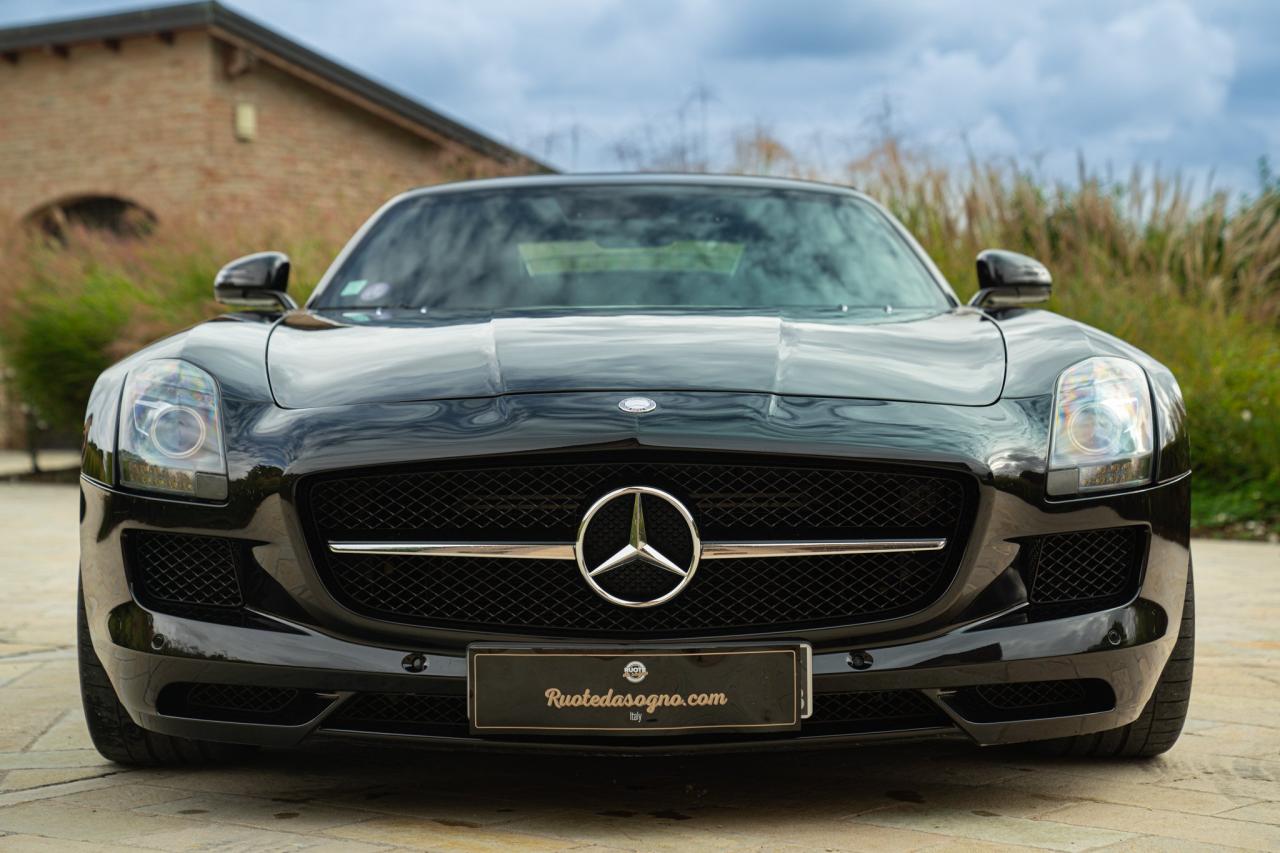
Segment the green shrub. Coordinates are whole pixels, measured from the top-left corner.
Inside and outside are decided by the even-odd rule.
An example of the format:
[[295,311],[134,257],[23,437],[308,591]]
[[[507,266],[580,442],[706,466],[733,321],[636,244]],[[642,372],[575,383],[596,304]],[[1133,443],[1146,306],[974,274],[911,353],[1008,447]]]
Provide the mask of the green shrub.
[[58,432],[74,436],[83,417],[87,392],[100,372],[116,360],[114,353],[132,316],[136,316],[140,297],[136,287],[120,276],[96,275],[85,283],[84,292],[74,299],[63,294],[36,291],[25,295],[20,311],[21,322],[12,324],[12,333],[6,336],[5,355],[14,374],[16,391]]
[[306,298],[346,235],[333,227],[310,229],[305,237],[291,240],[238,230],[217,231],[200,224],[173,222],[156,229],[146,240],[128,240],[72,228],[67,231],[65,242],[53,243],[37,235],[12,235],[0,247],[0,264],[8,274],[0,280],[0,358],[12,373],[12,391],[31,406],[60,442],[79,434],[87,396],[97,375],[106,367],[151,342],[207,318],[223,310],[212,299],[212,281],[221,264],[241,254],[266,248],[284,248],[294,260],[290,291],[300,301]]

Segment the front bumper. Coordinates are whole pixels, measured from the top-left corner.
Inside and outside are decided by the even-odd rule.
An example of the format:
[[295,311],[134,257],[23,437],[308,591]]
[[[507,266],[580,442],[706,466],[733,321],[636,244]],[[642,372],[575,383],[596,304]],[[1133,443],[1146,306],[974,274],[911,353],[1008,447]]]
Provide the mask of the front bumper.
[[[89,611],[108,623],[94,642],[124,705],[144,728],[185,737],[287,747],[314,737],[381,737],[463,745],[613,748],[642,751],[757,745],[794,745],[902,737],[965,736],[980,744],[1008,743],[1103,731],[1135,720],[1149,696],[1175,640],[1167,628],[1181,617],[1144,598],[1121,608],[1038,623],[1010,624],[1000,617],[909,644],[823,652],[814,655],[814,703],[821,706],[824,694],[856,691],[919,690],[942,710],[949,722],[937,727],[811,737],[803,733],[763,738],[693,736],[659,742],[606,739],[591,744],[554,738],[460,738],[332,729],[325,721],[357,692],[465,694],[466,656],[431,654],[422,673],[407,673],[403,661],[415,650],[354,643],[272,617],[254,625],[225,625],[151,612],[130,601],[107,614],[89,601]],[[182,682],[286,686],[333,696],[311,719],[292,725],[267,725],[166,716],[156,711],[157,698],[166,685]],[[971,685],[1094,678],[1108,683],[1116,696],[1113,709],[1073,716],[994,722],[969,719],[947,699],[954,690]],[[872,660],[861,672],[850,665],[850,650]]]

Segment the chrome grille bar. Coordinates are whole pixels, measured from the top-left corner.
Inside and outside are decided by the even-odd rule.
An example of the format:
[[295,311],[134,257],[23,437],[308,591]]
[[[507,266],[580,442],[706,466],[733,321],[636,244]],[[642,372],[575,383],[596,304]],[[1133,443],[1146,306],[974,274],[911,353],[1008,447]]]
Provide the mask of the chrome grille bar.
[[[922,538],[918,539],[887,539],[808,541],[763,541],[703,542],[700,559],[739,559],[846,555],[940,551],[946,547],[946,538]],[[574,543],[372,542],[359,542],[329,542],[329,550],[334,553],[405,556],[571,560],[576,560]]]
[[341,554],[367,554],[413,556],[460,557],[515,559],[552,559],[575,560],[575,551],[573,543],[475,543],[447,542],[329,542],[330,552]]
[[859,554],[939,551],[945,548],[946,538],[930,539],[901,539],[822,541],[771,541],[703,542],[701,559],[727,559],[814,556],[854,555]]

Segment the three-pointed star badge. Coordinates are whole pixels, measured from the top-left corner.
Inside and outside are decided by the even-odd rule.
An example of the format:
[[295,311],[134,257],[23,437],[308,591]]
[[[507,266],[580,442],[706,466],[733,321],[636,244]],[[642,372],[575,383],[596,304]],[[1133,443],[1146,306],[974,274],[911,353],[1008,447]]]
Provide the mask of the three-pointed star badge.
[[645,521],[641,493],[635,493],[633,509],[628,543],[601,564],[589,571],[590,576],[595,577],[605,574],[621,566],[640,561],[660,568],[682,578],[689,572],[673,562],[648,543],[645,528]]

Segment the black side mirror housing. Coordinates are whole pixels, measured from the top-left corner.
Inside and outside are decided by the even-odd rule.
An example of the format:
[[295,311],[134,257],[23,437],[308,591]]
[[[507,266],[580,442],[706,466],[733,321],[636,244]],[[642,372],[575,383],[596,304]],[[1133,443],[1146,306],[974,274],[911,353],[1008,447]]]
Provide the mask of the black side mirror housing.
[[1043,302],[1051,298],[1052,278],[1047,268],[1037,260],[1028,256],[1004,250],[988,249],[978,255],[976,261],[979,290],[969,302],[970,306],[986,309],[998,309],[1024,306]]
[[214,283],[214,295],[219,303],[242,307],[291,310],[297,307],[296,302],[286,293],[291,263],[287,255],[279,252],[269,251],[244,256],[228,263],[216,275]]

